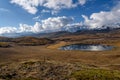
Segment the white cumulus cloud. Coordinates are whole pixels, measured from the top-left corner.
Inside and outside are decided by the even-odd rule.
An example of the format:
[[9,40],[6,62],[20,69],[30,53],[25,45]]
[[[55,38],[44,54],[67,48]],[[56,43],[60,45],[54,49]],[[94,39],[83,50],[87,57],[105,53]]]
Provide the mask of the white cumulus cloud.
[[20,6],[24,9],[28,11],[29,13],[34,14],[37,12],[37,8],[36,8],[39,4],[39,0],[11,0],[11,3],[14,3]]
[[14,33],[18,30],[17,29],[16,27],[0,27],[0,34],[5,34],[3,33],[7,34],[10,33]]
[[0,27],[0,35],[4,34],[8,34],[9,32],[9,34],[13,33],[11,34],[16,33],[47,33],[51,32],[62,31],[62,30],[66,25],[66,28],[68,24],[72,23],[73,19],[74,18],[70,17],[63,16],[61,17],[51,17],[47,19],[40,21],[42,22],[37,22],[32,26],[33,25],[24,24],[20,24],[18,28],[14,27]]
[[79,0],[79,4],[84,5],[85,4],[87,0]]
[[78,0],[78,2],[77,3],[73,3],[73,0],[13,0],[9,1],[13,4],[16,4],[20,6],[28,12],[32,14],[36,14],[37,10],[38,11],[37,7],[41,6],[46,8],[51,9],[54,11],[55,10],[56,11],[66,8],[70,8],[77,7],[79,5],[84,5],[86,2],[86,0]]
[[65,26],[74,20],[72,19],[74,18],[70,18],[63,16],[64,17],[59,17],[49,18],[45,20],[42,21],[42,27],[47,31],[51,31],[55,30],[56,31],[60,30]]
[[81,16],[85,19],[84,24],[86,25],[90,27],[88,28],[100,28],[105,25],[111,24],[115,24],[120,23],[120,1],[117,6],[116,6],[110,11],[101,11],[98,13],[94,13],[88,18],[87,16],[83,15]]

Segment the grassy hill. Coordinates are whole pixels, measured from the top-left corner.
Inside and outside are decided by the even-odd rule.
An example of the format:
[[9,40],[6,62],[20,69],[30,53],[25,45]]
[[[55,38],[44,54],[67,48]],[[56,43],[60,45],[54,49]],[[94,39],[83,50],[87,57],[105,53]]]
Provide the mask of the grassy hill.
[[30,46],[43,45],[49,44],[54,42],[54,41],[47,38],[43,38],[29,37],[22,37],[18,38],[14,38],[12,41],[20,45]]

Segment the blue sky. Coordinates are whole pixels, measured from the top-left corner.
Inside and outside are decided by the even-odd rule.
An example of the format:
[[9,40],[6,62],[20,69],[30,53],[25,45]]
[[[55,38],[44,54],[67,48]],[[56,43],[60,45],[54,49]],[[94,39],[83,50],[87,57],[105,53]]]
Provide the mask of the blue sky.
[[[99,19],[98,19],[98,15],[103,16],[100,18],[104,17],[107,14],[118,14],[120,13],[119,11],[120,7],[118,6],[120,2],[119,0],[31,0],[31,3],[30,0],[0,0],[0,29],[1,33],[0,34],[7,33],[15,33],[20,31],[15,31],[11,29],[13,28],[16,30],[21,30],[20,32],[32,32],[31,28],[36,27],[40,29],[39,31],[35,31],[35,29],[33,32],[38,32],[43,31],[41,32],[47,31],[52,28],[54,29],[55,24],[62,24],[62,26],[57,26],[56,30],[60,30],[62,29],[57,27],[64,27],[69,25],[71,29],[70,23],[71,24],[74,25],[75,23],[75,26],[79,24],[79,26],[86,24],[90,26],[95,26],[95,27],[103,25],[103,22]],[[111,22],[114,21],[110,19],[110,20],[106,17],[106,21],[107,20],[109,21],[105,23]],[[95,22],[97,21],[98,24],[92,25],[89,23]],[[117,13],[113,13],[113,8],[117,8],[114,12],[116,12]],[[19,28],[21,27],[25,29],[28,29],[26,30],[22,30]],[[120,21],[114,16],[115,19],[118,20],[117,22],[119,22]],[[119,15],[117,15],[118,19],[119,17]],[[5,29],[10,29],[12,30],[7,30]],[[52,23],[47,23],[47,22],[51,22]],[[45,29],[46,27],[47,29],[47,30]],[[91,19],[89,18],[92,17]],[[45,30],[40,30],[43,29]],[[105,15],[103,15],[104,13]],[[95,18],[96,16],[97,18]],[[54,26],[52,26],[53,24]],[[96,13],[98,14],[95,14]],[[69,19],[71,20],[68,20]],[[94,20],[91,20],[92,19]],[[67,22],[64,22],[65,21]]]
[[39,11],[35,14],[31,14],[29,13],[18,5],[14,4],[12,4],[11,5],[10,0],[0,0],[0,8],[6,9],[8,11],[0,10],[0,26],[17,26],[21,23],[30,24],[32,25],[36,22],[32,19],[37,16],[42,16],[39,18],[44,19],[46,19],[50,17],[63,16],[72,16],[74,17],[76,21],[81,21],[83,20],[81,16],[83,14],[89,16],[93,13],[103,11],[108,11],[114,6],[114,2],[113,1],[115,0],[92,0],[88,2],[82,6],[78,5],[80,6],[73,8],[69,9],[65,9],[61,10],[57,14],[53,15],[50,13],[41,13],[41,10],[45,8],[40,9],[42,8],[40,6],[38,7]]

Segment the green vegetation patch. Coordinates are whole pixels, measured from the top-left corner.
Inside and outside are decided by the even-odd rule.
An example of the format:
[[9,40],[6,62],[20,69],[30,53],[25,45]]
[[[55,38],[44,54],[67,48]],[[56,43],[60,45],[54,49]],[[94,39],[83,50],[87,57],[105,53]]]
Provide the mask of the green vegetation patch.
[[120,72],[116,71],[105,70],[101,69],[89,69],[87,70],[88,69],[84,70],[77,71],[71,74],[72,75],[70,76],[76,80],[120,80]]

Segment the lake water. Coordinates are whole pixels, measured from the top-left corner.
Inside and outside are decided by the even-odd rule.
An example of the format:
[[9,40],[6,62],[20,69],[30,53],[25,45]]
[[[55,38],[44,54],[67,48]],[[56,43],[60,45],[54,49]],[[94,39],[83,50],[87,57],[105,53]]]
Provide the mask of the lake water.
[[63,50],[76,50],[89,51],[102,51],[109,50],[113,49],[113,46],[106,45],[92,44],[73,44],[71,45],[63,46],[58,49]]

